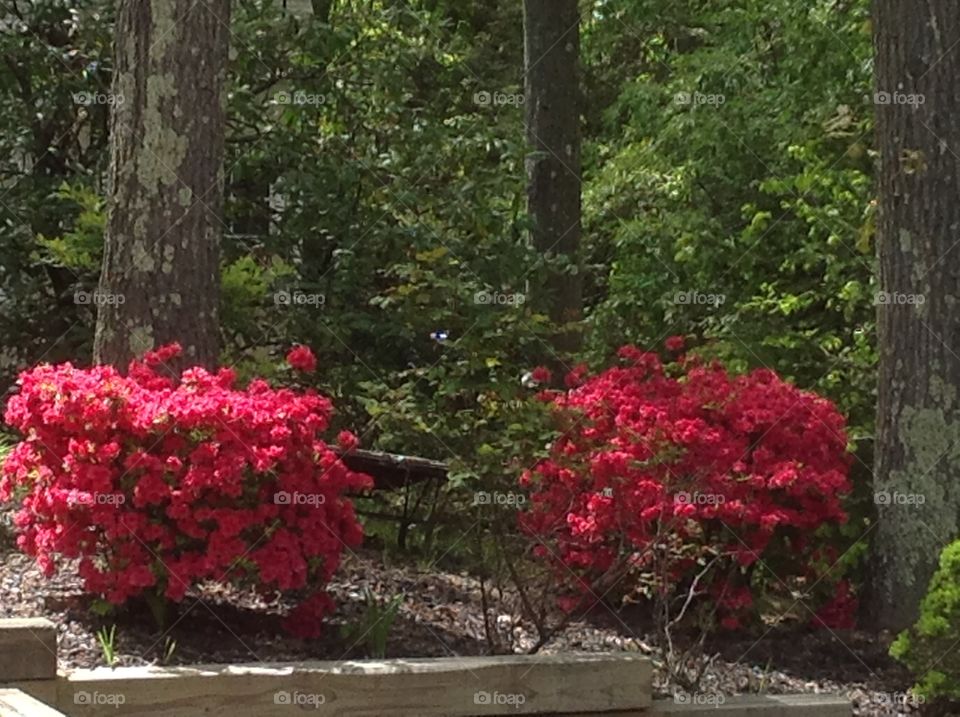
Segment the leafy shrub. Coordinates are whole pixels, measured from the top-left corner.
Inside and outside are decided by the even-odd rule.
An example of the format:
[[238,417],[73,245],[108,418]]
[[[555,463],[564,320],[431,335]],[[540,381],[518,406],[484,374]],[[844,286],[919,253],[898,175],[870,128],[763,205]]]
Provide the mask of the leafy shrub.
[[919,618],[912,628],[900,634],[891,647],[891,655],[903,663],[918,676],[919,682],[914,688],[915,693],[926,699],[941,698],[960,700],[960,658],[954,649],[960,638],[960,540],[947,546],[940,555],[939,568],[931,580],[928,592],[921,604]]
[[[529,509],[520,516],[523,529],[537,538],[534,554],[555,563],[572,592],[563,599],[568,608],[591,605],[615,585],[632,590],[692,591],[697,595],[709,595],[722,612],[724,625],[732,628],[755,607],[753,591],[764,581],[772,588],[791,577],[799,581],[814,575],[819,550],[813,535],[821,526],[846,520],[840,499],[849,489],[845,421],[831,402],[786,383],[767,369],[732,377],[723,367],[685,356],[665,365],[658,356],[627,346],[619,352],[629,365],[611,368],[589,379],[582,370],[568,377],[569,392],[544,392],[565,432],[552,446],[550,456],[520,478],[532,491]],[[680,351],[682,341],[674,336],[667,348]],[[770,570],[754,571],[760,562]]]
[[[126,377],[108,365],[79,370],[70,364],[38,366],[20,375],[19,392],[10,399],[4,419],[25,436],[5,460],[0,478],[0,501],[18,497],[18,543],[49,575],[58,558],[77,558],[86,589],[117,605],[141,595],[154,605],[180,601],[190,587],[204,581],[252,584],[262,591],[303,591],[310,594],[292,613],[287,626],[298,635],[316,636],[322,616],[334,607],[322,589],[338,566],[343,547],[359,544],[363,533],[346,492],[371,487],[370,477],[348,470],[319,435],[328,425],[332,404],[316,392],[275,389],[262,380],[252,380],[245,389],[235,388],[233,370],[188,369],[177,379],[171,378],[163,364],[180,351],[174,344],[131,363]],[[291,356],[300,367],[311,368],[306,348],[297,348]]]

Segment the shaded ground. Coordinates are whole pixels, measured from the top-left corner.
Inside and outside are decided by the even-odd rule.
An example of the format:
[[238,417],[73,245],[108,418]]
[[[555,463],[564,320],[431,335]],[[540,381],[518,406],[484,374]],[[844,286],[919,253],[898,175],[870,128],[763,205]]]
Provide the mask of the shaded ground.
[[[280,617],[289,606],[264,600],[255,595],[212,586],[188,598],[165,635],[147,620],[120,616],[103,619],[93,614],[76,578],[65,573],[46,580],[28,557],[0,547],[0,617],[46,616],[59,626],[61,668],[98,666],[106,663],[95,633],[102,626],[117,623],[116,643],[120,665],[279,661],[364,657],[364,647],[342,638],[339,626],[358,622],[364,608],[363,589],[368,587],[380,596],[406,595],[389,637],[387,657],[477,655],[488,653],[479,586],[471,577],[410,566],[383,567],[381,554],[363,551],[347,557],[331,588],[339,609],[321,640],[305,641],[291,639],[280,628]],[[706,693],[774,693],[819,692],[847,694],[854,702],[856,715],[870,716],[915,714],[910,707],[896,706],[895,701],[911,684],[909,676],[887,656],[885,643],[868,634],[778,628],[765,634],[725,636],[710,648],[720,656],[700,689]],[[544,647],[542,652],[631,650],[645,652],[658,664],[658,651],[651,647],[642,615],[599,611],[571,624]],[[525,651],[537,641],[533,627],[505,612],[490,617],[505,650]],[[673,691],[659,677],[658,688],[665,694]],[[502,604],[511,605],[508,595]]]

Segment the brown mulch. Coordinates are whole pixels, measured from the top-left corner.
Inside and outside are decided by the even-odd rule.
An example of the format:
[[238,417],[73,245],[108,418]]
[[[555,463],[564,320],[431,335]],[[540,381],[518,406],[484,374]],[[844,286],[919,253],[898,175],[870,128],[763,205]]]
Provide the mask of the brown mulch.
[[[31,559],[0,544],[0,617],[48,617],[58,626],[60,668],[94,667],[106,664],[96,634],[101,627],[116,624],[118,665],[224,663],[343,659],[365,657],[363,645],[353,645],[341,636],[341,626],[357,622],[364,609],[364,587],[383,597],[404,594],[403,604],[389,635],[387,657],[481,655],[489,653],[478,581],[466,574],[454,574],[412,565],[384,565],[380,552],[362,551],[348,555],[329,589],[339,607],[321,639],[306,641],[289,638],[279,624],[289,604],[221,586],[207,586],[186,598],[164,634],[143,616],[121,615],[103,618],[92,612],[90,599],[83,594],[79,580],[66,569],[49,579],[42,576]],[[854,701],[854,715],[874,717],[918,714],[910,707],[896,706],[893,701],[911,685],[909,675],[886,655],[886,642],[866,633],[818,631],[787,626],[755,634],[726,635],[710,648],[718,657],[700,688],[703,693],[840,693]],[[572,651],[642,651],[659,664],[659,652],[651,644],[645,618],[627,611],[615,614],[603,608],[571,623],[540,650],[545,653]],[[537,642],[534,627],[516,616],[515,600],[506,594],[489,618],[503,651],[526,652]],[[658,669],[657,686],[662,695],[674,692]]]

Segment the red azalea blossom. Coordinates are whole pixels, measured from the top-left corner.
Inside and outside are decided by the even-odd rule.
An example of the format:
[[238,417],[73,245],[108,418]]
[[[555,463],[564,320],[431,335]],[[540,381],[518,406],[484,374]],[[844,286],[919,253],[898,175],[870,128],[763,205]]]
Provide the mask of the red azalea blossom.
[[552,374],[550,370],[543,366],[539,366],[531,372],[531,379],[539,384],[545,384],[550,382],[552,378]]
[[[337,569],[344,546],[358,546],[363,534],[348,493],[373,487],[371,477],[349,470],[319,435],[327,429],[332,408],[329,400],[315,393],[273,387],[256,379],[245,389],[235,388],[233,372],[188,369],[175,381],[161,364],[174,356],[176,347],[165,347],[132,364],[126,377],[108,365],[79,370],[70,364],[38,366],[19,375],[19,391],[7,402],[5,422],[26,437],[7,456],[0,473],[0,501],[22,496],[15,520],[19,545],[48,575],[60,560],[79,559],[78,572],[87,590],[117,604],[148,592],[179,602],[190,588],[204,581],[253,583],[265,591],[321,590]],[[333,606],[319,593],[291,618],[302,617],[304,634],[317,634],[320,618]],[[306,348],[298,353],[300,363],[313,356]]]
[[624,346],[618,354],[630,364],[581,379],[576,388],[549,394],[559,425],[573,427],[552,443],[550,456],[525,472],[520,481],[531,492],[526,509],[520,516],[521,527],[546,547],[538,555],[554,565],[574,596],[583,593],[583,584],[593,586],[610,566],[626,560],[638,573],[651,570],[651,546],[671,544],[669,586],[682,591],[707,561],[718,558],[717,568],[698,586],[715,601],[726,626],[739,625],[755,611],[750,591],[737,583],[757,561],[775,557],[779,576],[801,578],[814,561],[815,533],[822,526],[846,521],[841,499],[850,491],[845,420],[830,401],[792,386],[767,369],[735,377],[716,364],[682,363],[680,375],[665,371],[659,355]]
[[343,430],[338,433],[337,440],[339,446],[346,451],[351,451],[356,449],[359,445],[359,440],[356,435],[351,432],[346,430]]
[[174,342],[144,354],[142,363],[148,366],[155,367],[169,362],[182,354],[182,348],[179,343]]
[[736,617],[731,615],[725,615],[720,621],[721,627],[727,630],[734,631],[740,628],[741,624],[740,620]]
[[575,388],[581,385],[588,371],[587,365],[583,363],[578,363],[565,377],[565,384],[567,388]]
[[298,345],[289,352],[286,357],[287,363],[294,369],[306,373],[311,373],[315,371],[317,367],[317,360],[313,352],[309,347],[302,345]]
[[667,350],[673,352],[678,352],[683,350],[685,346],[685,338],[680,335],[676,335],[667,338],[664,344]]
[[284,622],[284,628],[293,636],[305,639],[311,639],[319,637],[322,633],[322,623],[325,616],[335,610],[335,604],[328,594],[322,592],[312,595],[300,603],[290,614]]

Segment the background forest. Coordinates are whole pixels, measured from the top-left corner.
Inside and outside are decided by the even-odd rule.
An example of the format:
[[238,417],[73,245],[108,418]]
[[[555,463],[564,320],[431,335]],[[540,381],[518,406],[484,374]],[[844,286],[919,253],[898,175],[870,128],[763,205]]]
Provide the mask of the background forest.
[[[223,331],[228,361],[254,370],[273,346],[300,340],[317,350],[325,386],[353,426],[368,424],[367,445],[446,460],[471,446],[486,420],[474,410],[478,397],[491,385],[518,384],[523,371],[551,357],[538,335],[545,318],[521,298],[545,261],[525,243],[522,10],[513,2],[318,3],[314,5],[238,1],[232,22],[223,283]],[[589,361],[602,364],[624,342],[655,345],[671,334],[697,335],[709,351],[737,367],[766,366],[839,402],[860,439],[869,435],[873,411],[871,133],[870,29],[864,2],[745,2],[720,10],[700,2],[596,2],[583,18],[584,345]],[[111,2],[31,3],[1,28],[3,114],[0,135],[3,179],[0,289],[4,383],[9,385],[17,367],[34,360],[90,360],[95,309],[74,297],[94,290],[101,261],[111,61]]]

